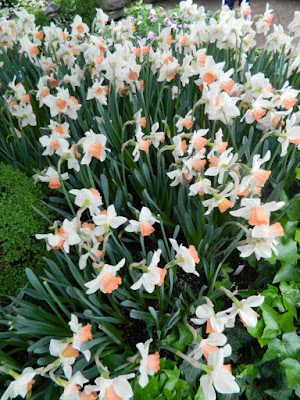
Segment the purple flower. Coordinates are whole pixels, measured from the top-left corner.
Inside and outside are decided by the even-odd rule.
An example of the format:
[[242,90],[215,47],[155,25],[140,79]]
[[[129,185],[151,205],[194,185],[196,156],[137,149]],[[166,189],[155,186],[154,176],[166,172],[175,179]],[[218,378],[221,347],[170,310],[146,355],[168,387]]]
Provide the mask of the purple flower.
[[24,83],[24,81],[23,76],[21,71],[19,69],[18,74],[19,76]]
[[155,16],[151,16],[150,19],[150,20],[152,23],[157,21],[159,19]]
[[152,40],[155,38],[155,33],[153,31],[149,31],[147,37],[147,39]]
[[137,24],[138,26],[142,24],[144,22],[142,21],[141,20],[137,22]]
[[164,25],[168,26],[171,25],[171,22],[169,18],[165,18],[164,21]]

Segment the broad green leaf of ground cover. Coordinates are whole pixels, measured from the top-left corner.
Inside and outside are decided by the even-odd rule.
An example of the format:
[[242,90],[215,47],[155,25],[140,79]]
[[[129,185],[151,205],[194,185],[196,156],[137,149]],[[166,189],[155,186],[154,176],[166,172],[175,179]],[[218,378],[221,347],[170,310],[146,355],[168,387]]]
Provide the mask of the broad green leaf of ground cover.
[[286,373],[288,381],[290,387],[293,387],[300,383],[300,365],[299,361],[296,360],[291,358],[288,358],[283,361],[280,364],[286,369]]
[[300,351],[300,338],[295,331],[290,333],[286,333],[282,335],[282,340],[275,338],[271,340],[268,348],[262,360],[264,362],[277,358],[281,361],[287,358],[297,359],[298,355]]

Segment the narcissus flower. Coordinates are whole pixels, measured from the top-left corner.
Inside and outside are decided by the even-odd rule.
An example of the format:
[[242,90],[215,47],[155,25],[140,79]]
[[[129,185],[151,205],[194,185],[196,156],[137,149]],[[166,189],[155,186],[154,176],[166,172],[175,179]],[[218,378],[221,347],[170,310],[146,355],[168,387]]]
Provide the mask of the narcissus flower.
[[197,325],[201,325],[207,322],[206,333],[212,333],[217,332],[221,333],[225,328],[225,324],[228,322],[229,318],[225,311],[220,312],[216,313],[214,311],[214,305],[208,297],[204,297],[207,303],[203,305],[198,306],[196,310],[196,314],[197,318],[192,318],[191,321]]
[[[63,370],[65,375],[67,379],[71,379],[72,373],[72,369],[71,365],[73,365],[76,359],[79,355],[79,354],[78,350],[74,349],[71,343],[63,343],[62,341],[54,339],[51,339],[49,348],[49,352],[52,356],[57,357],[58,357],[58,362],[63,366]],[[51,365],[55,366],[55,363]]]
[[148,293],[152,293],[155,289],[155,285],[161,286],[164,280],[167,270],[157,267],[160,260],[161,250],[159,249],[154,252],[151,262],[149,266],[143,266],[143,270],[145,271],[140,279],[131,286],[131,289],[136,290],[140,288],[143,285],[145,289]]
[[134,372],[133,374],[121,375],[113,379],[109,379],[101,376],[96,379],[95,380],[96,385],[91,385],[85,386],[85,391],[88,395],[93,392],[99,392],[99,400],[129,400],[133,397],[133,392],[130,383],[127,381],[135,376]]
[[28,367],[23,370],[21,375],[20,375],[13,371],[8,372],[13,376],[14,376],[15,380],[11,382],[1,398],[1,400],[6,400],[10,398],[14,398],[20,396],[24,398],[31,389],[33,384],[35,383],[34,377],[42,372],[43,367],[39,368],[35,370],[31,367]]
[[83,164],[88,164],[92,161],[92,157],[94,157],[102,162],[105,160],[107,151],[110,152],[111,150],[106,147],[107,139],[103,134],[96,134],[91,130],[86,132],[84,138],[80,139],[77,145],[82,145],[83,149],[84,155],[81,162]]
[[93,217],[93,219],[96,225],[100,226],[104,226],[106,231],[108,232],[110,228],[111,227],[115,229],[116,228],[123,224],[127,221],[127,218],[121,216],[117,216],[117,214],[114,205],[110,205],[107,209],[107,212]]
[[[49,185],[48,185],[50,189],[57,189],[61,187],[61,185],[58,172],[52,167],[50,167],[46,170],[40,172],[42,173],[38,174],[35,174],[33,177],[36,184],[38,181],[45,182],[49,182]],[[62,180],[66,180],[70,177],[68,173],[64,173],[60,175]]]
[[197,343],[193,350],[188,354],[191,357],[197,360],[199,360],[203,354],[207,361],[208,360],[208,356],[210,351],[215,351],[219,350],[219,346],[223,346],[225,345],[227,341],[227,337],[223,334],[218,332],[213,332],[215,333],[210,333],[206,339],[201,339],[199,343]]
[[76,349],[82,353],[85,357],[87,361],[89,361],[91,356],[91,354],[90,350],[82,350],[81,348],[82,344],[88,341],[89,340],[93,340],[92,331],[91,333],[92,327],[91,323],[84,326],[82,326],[82,324],[78,322],[78,319],[76,315],[72,314],[71,315],[71,321],[68,323],[70,327],[74,334],[73,335],[73,342],[72,344],[74,349]]
[[106,293],[112,293],[112,291],[118,288],[122,281],[120,277],[116,277],[116,273],[124,266],[125,262],[125,257],[115,266],[113,266],[106,264],[101,268],[101,271],[97,277],[89,282],[85,283],[85,285],[88,289],[86,293],[89,294],[95,293],[97,290],[101,290],[101,292]]
[[66,381],[60,378],[56,378],[53,374],[50,373],[50,375],[55,382],[64,387],[64,391],[60,397],[59,399],[62,400],[80,400],[81,396],[80,388],[84,386],[83,385],[89,381],[89,380],[84,377],[80,371],[77,371],[70,379],[69,381]]
[[[238,314],[240,318],[244,325],[244,326],[248,326],[253,328],[256,327],[258,314],[251,307],[259,307],[264,301],[264,296],[259,295],[257,296],[251,296],[246,299],[236,301],[233,303],[231,308],[226,311],[230,311],[229,318],[234,318]],[[238,299],[233,299],[236,300]]]
[[275,240],[276,236],[282,236],[281,229],[278,229],[278,226],[274,226],[274,223],[273,226],[265,225],[256,226],[252,229],[247,229],[247,238],[241,242],[241,246],[236,247],[241,252],[240,256],[244,258],[250,256],[253,252],[258,260],[261,258],[270,258],[272,255],[272,251],[274,251],[275,255],[279,255],[276,246],[278,242]]
[[153,340],[154,339],[150,339],[143,343],[138,343],[136,346],[138,349],[142,357],[140,364],[139,370],[140,374],[139,385],[144,388],[149,383],[149,379],[148,375],[153,376],[160,368],[160,356],[158,352],[149,355],[149,348],[150,344]]
[[134,232],[136,233],[141,232],[142,237],[143,236],[147,236],[154,232],[155,229],[154,229],[152,225],[157,222],[159,223],[159,221],[155,218],[154,218],[150,209],[146,207],[142,207],[141,211],[139,214],[139,221],[133,220],[129,220],[129,224],[130,225],[126,226],[125,231],[130,232]]
[[230,211],[230,214],[236,217],[242,217],[248,220],[249,224],[257,226],[264,225],[268,225],[270,217],[271,212],[276,211],[283,207],[285,203],[283,202],[275,202],[273,201],[268,203],[262,204],[260,198],[253,198],[251,199],[245,198],[241,200],[241,205],[242,207],[238,210],[234,211]]
[[82,190],[73,189],[68,192],[76,196],[75,199],[75,204],[79,207],[83,209],[84,209],[88,208],[91,213],[94,214],[100,214],[100,210],[99,207],[103,204],[101,195],[100,195],[99,191],[93,188],[89,188],[91,189],[80,189]]
[[175,257],[175,261],[185,272],[194,274],[199,277],[199,273],[196,270],[196,265],[200,262],[198,254],[194,246],[192,245],[188,248],[187,248],[181,244],[180,247],[175,239],[169,239],[173,248],[174,249],[176,253]]
[[230,365],[224,365],[224,349],[220,348],[222,349],[209,353],[207,367],[211,369],[209,373],[201,376],[200,381],[200,385],[204,393],[205,400],[216,400],[216,395],[215,390],[220,393],[226,394],[237,393],[241,390],[235,380],[235,378],[232,374]]

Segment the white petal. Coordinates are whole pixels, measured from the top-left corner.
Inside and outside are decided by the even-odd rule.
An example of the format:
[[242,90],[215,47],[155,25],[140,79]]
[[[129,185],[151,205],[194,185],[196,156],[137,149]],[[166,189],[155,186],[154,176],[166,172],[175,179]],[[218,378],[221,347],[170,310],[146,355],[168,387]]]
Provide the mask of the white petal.
[[203,391],[205,398],[205,400],[215,400],[216,398],[216,394],[214,389],[212,385],[212,376],[210,375],[202,375],[200,379],[200,385]]
[[224,368],[221,368],[219,369],[213,373],[213,380],[215,388],[219,393],[228,394],[233,393],[237,393],[241,390],[235,380],[235,378],[229,371]]

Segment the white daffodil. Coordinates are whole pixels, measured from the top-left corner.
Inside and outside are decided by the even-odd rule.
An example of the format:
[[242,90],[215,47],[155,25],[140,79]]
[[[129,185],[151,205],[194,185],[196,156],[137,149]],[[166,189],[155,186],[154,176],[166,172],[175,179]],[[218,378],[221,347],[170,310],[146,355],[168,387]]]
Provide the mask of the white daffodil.
[[134,232],[136,233],[141,232],[142,237],[143,236],[147,236],[149,235],[155,230],[152,225],[157,222],[159,223],[159,221],[155,218],[154,218],[152,213],[150,209],[146,207],[142,207],[141,211],[139,214],[139,221],[133,220],[129,220],[129,224],[130,225],[126,226],[125,231],[130,232]]
[[[59,364],[63,365],[63,370],[67,379],[71,379],[72,373],[72,369],[71,365],[73,365],[76,359],[79,355],[78,350],[74,349],[71,343],[63,343],[62,341],[54,339],[51,339],[49,349],[50,354],[55,357],[59,357]],[[55,364],[54,362],[53,367]]]
[[69,381],[58,380],[54,380],[59,384],[60,384],[62,383],[64,387],[64,391],[60,397],[59,399],[62,400],[80,400],[81,396],[80,387],[84,387],[82,386],[89,381],[89,380],[84,377],[80,371],[77,371],[71,378]]
[[85,285],[88,289],[86,293],[89,294],[95,293],[97,290],[101,290],[101,292],[106,293],[112,293],[112,291],[117,289],[122,282],[121,277],[116,277],[116,273],[124,266],[125,262],[125,257],[115,266],[113,266],[106,264],[101,268],[101,271],[97,277],[89,282],[85,283]]
[[117,216],[117,214],[114,205],[110,205],[107,209],[107,212],[96,216],[93,216],[93,219],[96,225],[100,226],[104,226],[106,231],[108,232],[110,227],[114,228],[115,229],[126,222],[127,218],[121,216]]
[[152,293],[155,289],[155,285],[161,286],[164,280],[167,270],[157,267],[160,260],[161,250],[159,249],[153,253],[151,262],[149,266],[144,266],[145,271],[140,279],[131,286],[131,289],[136,290],[140,288],[143,285],[145,289],[148,293]]
[[278,255],[278,251],[276,247],[277,241],[275,240],[276,236],[282,236],[277,234],[277,231],[271,228],[273,226],[266,225],[256,226],[252,229],[248,229],[247,234],[246,240],[242,241],[242,245],[236,248],[241,252],[240,255],[242,258],[249,257],[253,252],[258,260],[261,258],[270,258],[272,255],[272,251],[274,251],[275,255]]
[[264,225],[268,225],[270,217],[271,212],[276,211],[283,207],[286,204],[283,202],[275,202],[273,201],[268,203],[262,204],[260,198],[243,198],[241,201],[241,208],[235,211],[230,211],[230,214],[236,217],[242,217],[246,219],[250,225],[257,225],[255,226]]
[[192,318],[191,321],[196,324],[201,325],[207,322],[206,333],[212,333],[217,332],[221,333],[225,328],[225,324],[228,322],[229,318],[226,311],[215,313],[214,310],[214,305],[208,297],[204,297],[207,303],[203,305],[198,306],[196,310],[196,314],[197,318]]
[[248,326],[253,328],[256,327],[258,314],[251,307],[259,307],[264,301],[264,296],[259,295],[257,296],[251,296],[245,299],[239,301],[235,301],[232,305],[231,309],[226,310],[231,311],[229,317],[234,319],[238,313],[240,318],[244,325],[244,326]]
[[134,377],[135,375],[133,372],[132,374],[122,375],[112,379],[108,379],[101,376],[96,379],[95,380],[96,385],[89,385],[85,387],[85,393],[90,394],[93,392],[99,392],[99,400],[109,400],[107,399],[116,400],[130,400],[133,395],[133,391],[131,386],[128,380]]
[[71,321],[68,323],[70,327],[73,332],[73,348],[83,353],[87,361],[89,361],[91,356],[91,354],[90,350],[82,350],[81,347],[82,344],[89,340],[93,340],[91,329],[92,329],[92,325],[88,323],[87,325],[83,326],[82,325],[82,324],[78,322],[78,319],[76,315],[72,314],[71,315]]
[[42,373],[43,367],[39,368],[35,370],[31,367],[28,367],[23,370],[21,375],[20,375],[13,371],[10,373],[15,376],[15,380],[11,382],[6,390],[2,395],[1,400],[6,400],[10,398],[14,398],[18,396],[25,398],[28,392],[31,388],[35,381],[33,378],[38,374]]
[[74,189],[73,189],[68,192],[76,196],[75,199],[75,204],[79,207],[83,209],[88,208],[91,213],[94,214],[100,214],[100,210],[99,207],[103,204],[101,195],[100,195],[99,191],[93,188],[87,189],[84,189],[86,188],[80,190]]
[[199,343],[197,343],[193,350],[189,353],[189,356],[197,360],[199,360],[203,354],[208,361],[208,355],[210,351],[215,351],[219,349],[219,346],[223,346],[225,345],[227,341],[227,337],[223,334],[218,332],[213,332],[215,333],[210,333],[208,337],[206,339],[202,339]]
[[199,259],[198,254],[194,246],[191,245],[189,248],[187,248],[181,244],[180,247],[175,239],[169,239],[173,248],[176,252],[175,259],[176,264],[180,266],[185,272],[194,274],[199,277],[199,273],[196,270],[196,263],[198,264],[200,260]]
[[91,130],[86,132],[84,137],[78,141],[77,145],[82,145],[83,149],[84,155],[81,162],[83,164],[87,164],[89,165],[92,160],[92,157],[94,157],[102,162],[106,159],[106,152],[112,151],[106,147],[107,139],[105,135],[101,134],[96,134]]
[[206,400],[216,400],[216,395],[215,390],[220,393],[225,394],[237,393],[241,390],[235,380],[235,378],[232,374],[230,365],[224,365],[224,349],[220,349],[209,353],[207,367],[212,369],[209,373],[201,376],[200,381],[200,385],[203,391]]
[[139,384],[143,389],[149,383],[149,379],[148,375],[153,376],[160,368],[160,356],[158,352],[149,355],[149,346],[153,339],[149,339],[144,343],[138,343],[136,346],[138,349],[142,357],[140,364],[139,370],[140,374]]

